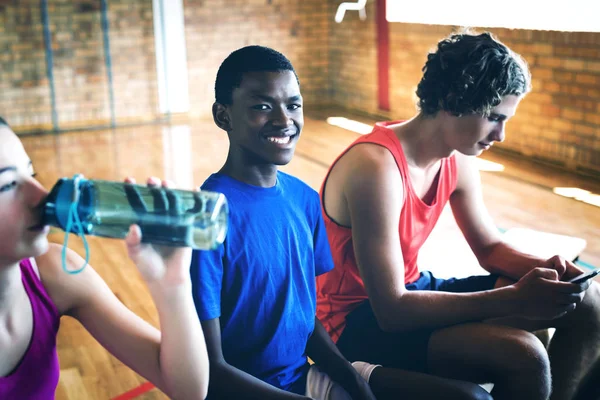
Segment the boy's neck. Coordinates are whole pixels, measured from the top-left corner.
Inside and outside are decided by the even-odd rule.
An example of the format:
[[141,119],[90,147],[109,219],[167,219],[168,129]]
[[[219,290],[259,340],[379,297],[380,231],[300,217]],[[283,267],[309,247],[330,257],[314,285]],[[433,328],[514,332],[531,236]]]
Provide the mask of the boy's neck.
[[445,144],[443,140],[443,126],[437,117],[427,117],[420,114],[405,123],[395,131],[403,145],[408,164],[424,169],[426,169],[434,165],[442,159],[450,156],[454,151]]
[[247,184],[255,186],[267,188],[275,186],[277,181],[277,166],[273,164],[269,164],[253,165],[240,162],[233,158],[229,157],[219,172],[220,173]]

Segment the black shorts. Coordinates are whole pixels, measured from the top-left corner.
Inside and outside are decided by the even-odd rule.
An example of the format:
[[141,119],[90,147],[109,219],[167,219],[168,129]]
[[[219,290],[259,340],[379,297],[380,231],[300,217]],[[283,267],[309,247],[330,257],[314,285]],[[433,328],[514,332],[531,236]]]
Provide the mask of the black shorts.
[[[418,372],[427,372],[427,356],[429,340],[435,329],[425,329],[403,332],[385,332],[380,329],[368,299],[362,303],[346,317],[346,325],[336,345],[349,362],[362,361],[374,364],[379,364],[385,367],[402,369]],[[422,272],[418,280],[405,286],[407,290],[441,291],[459,293],[475,292],[493,289],[498,279],[498,275],[474,276],[462,279],[437,279],[429,272]]]

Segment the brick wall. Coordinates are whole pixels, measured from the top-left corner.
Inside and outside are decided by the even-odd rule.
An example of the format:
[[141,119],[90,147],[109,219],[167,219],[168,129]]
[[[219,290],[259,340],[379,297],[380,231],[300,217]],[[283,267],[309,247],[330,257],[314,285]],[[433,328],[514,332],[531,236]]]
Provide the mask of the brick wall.
[[329,41],[330,54],[329,67],[329,73],[331,85],[332,103],[344,107],[369,114],[381,114],[378,108],[377,95],[377,58],[375,12],[375,1],[368,1],[366,6],[367,20],[361,22],[356,11],[347,12],[342,23],[334,23],[333,18],[340,2],[329,0],[329,9],[331,24],[331,33]]
[[[600,33],[575,33],[498,29],[489,29],[505,43],[525,58],[530,65],[533,77],[533,91],[522,103],[514,119],[509,122],[507,140],[499,148],[560,165],[568,169],[577,170],[598,176],[600,172]],[[330,43],[330,71],[332,78],[332,103],[348,109],[381,117],[399,119],[411,117],[416,111],[416,99],[415,92],[428,51],[434,48],[438,40],[452,32],[454,27],[395,23],[390,23],[390,112],[382,112],[377,105],[377,59],[375,35],[375,0],[367,4],[367,21],[360,21],[356,12],[349,13],[341,24],[332,24]],[[330,16],[332,20],[339,1],[331,1]]]
[[570,169],[577,169],[596,174],[600,174],[600,33],[565,33],[561,32],[496,30],[497,34],[510,46],[525,57],[530,64],[532,73],[534,90],[524,101],[511,128],[513,134],[507,139],[505,147],[523,154],[559,163]]
[[[299,73],[307,106],[316,106],[329,103],[331,85],[328,78],[330,3],[318,0],[295,2],[284,0],[184,0],[191,116],[209,117],[214,96],[213,89],[216,72],[220,63],[231,51],[248,44],[263,44],[280,50],[291,59]],[[110,117],[109,90],[105,64],[99,0],[53,0],[48,2],[54,61],[54,80],[59,127],[64,128],[84,127],[108,122]],[[16,130],[49,129],[52,123],[49,82],[47,78],[42,25],[39,0],[21,0],[0,6],[0,78],[0,115],[6,117]],[[109,5],[109,20],[116,121],[151,121],[158,117],[158,106],[152,10],[152,2],[148,0],[110,0]]]
[[[367,21],[360,21],[357,12],[348,12],[342,24],[336,24],[333,19],[339,0],[306,0],[299,2],[284,0],[184,0],[191,110],[190,116],[209,117],[215,76],[219,64],[231,51],[248,44],[263,44],[280,50],[291,59],[299,73],[307,108],[329,105],[341,106],[353,111],[390,118],[408,118],[415,112],[415,90],[427,52],[441,38],[451,32],[453,27],[390,23],[390,112],[381,112],[377,105],[377,57],[374,0],[367,2]],[[600,34],[571,33],[494,29],[494,33],[528,60],[532,69],[534,90],[522,104],[516,117],[509,125],[509,136],[501,148],[593,173],[600,170]],[[110,114],[98,0],[51,0],[49,9],[53,41],[55,84],[60,127],[76,127],[108,122]],[[21,0],[17,2],[5,2],[0,8],[0,112],[20,131],[35,127],[51,128],[50,96],[46,68],[39,0]],[[110,0],[109,5],[110,34],[117,121],[151,121],[158,117],[158,107],[153,25],[152,2],[148,0]]]
[[219,65],[227,55],[238,48],[251,44],[265,45],[282,52],[291,60],[299,75],[305,104],[312,106],[329,103],[330,84],[326,73],[328,66],[329,9],[328,2],[321,0],[290,1],[286,0],[184,0],[191,111],[192,116],[211,116],[211,106],[214,101],[214,82]]
[[0,6],[0,116],[9,117],[9,121],[17,125],[32,125],[42,123],[50,123],[50,105],[48,83],[46,77],[42,27],[40,22],[39,1],[33,0],[24,0],[19,3],[19,7],[8,5]]
[[[248,44],[262,44],[280,50],[292,60],[301,78],[302,88],[308,105],[328,104],[330,87],[327,77],[329,24],[327,2],[316,0],[293,2],[284,0],[184,0],[191,107],[191,116],[209,117],[214,96],[213,87],[218,66],[231,51]],[[64,128],[83,127],[108,122],[110,118],[109,87],[106,73],[99,0],[51,0],[49,4],[49,16],[54,54],[54,80],[59,127]],[[51,127],[50,91],[46,68],[39,0],[22,0],[0,7],[0,113],[18,130]],[[155,120],[158,116],[158,103],[152,4],[151,0],[111,0],[108,4],[116,118],[118,122]]]
[[108,89],[104,58],[100,20],[99,3],[97,7],[83,8],[84,3],[80,2],[61,1],[49,2],[49,18],[52,35],[54,79],[59,126],[71,126],[78,122],[90,123],[97,120],[105,120],[109,119],[108,96]]
[[[48,2],[48,14],[52,36],[54,78],[58,123],[61,128],[78,127],[108,122],[110,115],[108,80],[106,72],[101,23],[100,2],[85,0],[54,0]],[[39,0],[22,0],[0,8],[0,47],[3,51],[0,56],[0,101],[1,113],[15,126],[22,130],[51,127],[50,90],[46,72],[43,32]],[[129,119],[146,120],[156,118],[157,100],[152,11],[152,2],[146,1],[111,0],[109,4],[109,17],[116,118],[122,121]]]
[[[158,92],[152,4],[152,0],[109,0],[109,9],[110,40],[113,69],[113,80],[115,103],[115,112],[117,120],[126,121],[142,119],[146,120],[158,118]],[[95,4],[100,0],[93,0]]]

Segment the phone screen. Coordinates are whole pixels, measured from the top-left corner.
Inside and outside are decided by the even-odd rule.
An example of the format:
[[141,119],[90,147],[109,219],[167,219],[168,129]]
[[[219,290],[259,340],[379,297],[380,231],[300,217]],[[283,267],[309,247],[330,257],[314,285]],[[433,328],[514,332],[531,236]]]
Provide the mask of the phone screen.
[[570,282],[579,284],[584,282],[600,274],[600,269],[596,269],[596,270],[580,275],[569,281]]

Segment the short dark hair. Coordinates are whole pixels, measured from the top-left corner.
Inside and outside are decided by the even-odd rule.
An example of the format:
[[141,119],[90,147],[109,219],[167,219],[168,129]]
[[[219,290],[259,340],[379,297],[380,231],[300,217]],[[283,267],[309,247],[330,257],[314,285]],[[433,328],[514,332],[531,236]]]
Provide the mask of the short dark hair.
[[471,114],[489,115],[492,109],[502,101],[502,97],[508,95],[522,96],[531,90],[531,77],[527,64],[522,57],[515,53],[489,33],[476,34],[469,31],[452,35],[438,43],[436,51],[429,54],[423,70],[424,74],[417,88],[418,104],[422,113],[426,115],[434,115],[442,109],[456,116]]
[[0,117],[0,127],[5,126],[10,127],[9,125],[4,118]]
[[256,45],[252,45],[237,50],[231,53],[222,63],[218,71],[215,84],[215,98],[217,103],[229,105],[233,102],[232,95],[235,88],[240,86],[244,73],[251,72],[259,72],[266,71],[270,72],[285,71],[292,71],[299,83],[298,77],[290,61],[281,53],[270,48]]

